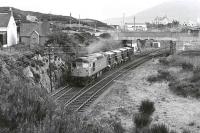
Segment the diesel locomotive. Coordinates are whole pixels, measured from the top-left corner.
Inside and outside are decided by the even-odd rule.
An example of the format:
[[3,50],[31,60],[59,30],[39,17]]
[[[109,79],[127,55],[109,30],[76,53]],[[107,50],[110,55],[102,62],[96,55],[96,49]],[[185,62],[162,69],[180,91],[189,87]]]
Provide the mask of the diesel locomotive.
[[96,53],[86,55],[78,58],[72,62],[71,67],[71,79],[75,84],[80,86],[84,86],[91,82],[93,80],[99,77],[103,74],[104,71],[108,71],[117,66],[132,59],[132,58],[134,54],[134,48],[132,47],[125,47],[121,48],[109,51]]

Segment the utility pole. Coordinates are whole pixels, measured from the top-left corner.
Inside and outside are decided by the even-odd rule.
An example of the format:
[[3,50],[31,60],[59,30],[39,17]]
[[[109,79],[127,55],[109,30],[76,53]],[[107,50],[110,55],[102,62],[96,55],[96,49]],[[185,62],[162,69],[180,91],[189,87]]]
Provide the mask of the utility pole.
[[71,11],[70,13],[70,29],[71,27]]
[[95,21],[95,34],[96,32],[96,19]]
[[48,46],[48,51],[49,65],[49,70],[50,84],[50,89],[52,93],[52,87],[53,89],[52,85],[53,87],[52,82],[52,76],[51,63],[51,47],[49,43]]
[[80,30],[80,13],[79,15],[79,32]]
[[123,13],[123,28],[125,32],[125,19],[124,21],[125,17],[125,13]]
[[136,31],[135,20],[135,15],[134,18],[134,31]]

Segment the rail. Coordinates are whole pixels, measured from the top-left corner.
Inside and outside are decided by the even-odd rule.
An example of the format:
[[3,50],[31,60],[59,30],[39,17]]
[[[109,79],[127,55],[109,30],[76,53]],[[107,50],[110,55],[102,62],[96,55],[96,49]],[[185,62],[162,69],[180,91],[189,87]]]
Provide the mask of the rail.
[[[114,80],[131,69],[136,67],[150,59],[153,56],[155,57],[156,55],[151,55],[152,52],[151,51],[150,53],[148,53],[131,63],[129,63],[125,66],[121,68],[113,73],[112,73],[99,81],[93,85],[87,88],[81,89],[81,91],[74,96],[70,100],[65,103],[65,108],[72,111],[82,111],[85,106],[87,106],[88,103],[94,101],[91,99],[95,99],[98,95],[102,94],[99,92],[103,92],[104,89]],[[153,52],[157,52],[161,51],[163,53],[162,49],[167,50],[163,48],[155,51],[153,51]]]

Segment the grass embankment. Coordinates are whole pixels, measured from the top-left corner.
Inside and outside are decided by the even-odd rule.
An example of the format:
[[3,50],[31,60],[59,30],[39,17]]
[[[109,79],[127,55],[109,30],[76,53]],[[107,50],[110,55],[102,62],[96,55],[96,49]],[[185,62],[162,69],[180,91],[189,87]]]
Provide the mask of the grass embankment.
[[[200,60],[198,56],[189,57],[187,56],[174,55],[174,56],[160,58],[159,61],[163,66],[163,68],[162,70],[158,70],[158,75],[155,75],[151,76],[147,79],[149,82],[164,81],[168,81],[169,83],[169,89],[176,94],[185,97],[189,97],[200,98]],[[181,69],[178,71],[170,71],[170,68],[174,68],[173,67]]]
[[60,109],[49,96],[49,94],[36,82],[40,81],[41,76],[37,73],[33,73],[33,77],[31,78],[24,75],[23,71],[28,65],[34,70],[43,66],[44,62],[33,59],[36,53],[22,54],[16,50],[16,53],[5,52],[0,54],[0,132],[9,133],[28,133],[32,132],[43,133],[91,133],[95,132],[108,133],[113,133],[113,127],[117,127],[117,124],[113,124],[111,127],[105,128],[98,124],[94,121],[88,121],[88,119],[84,119],[79,116],[75,114],[74,115],[70,114],[63,109]]

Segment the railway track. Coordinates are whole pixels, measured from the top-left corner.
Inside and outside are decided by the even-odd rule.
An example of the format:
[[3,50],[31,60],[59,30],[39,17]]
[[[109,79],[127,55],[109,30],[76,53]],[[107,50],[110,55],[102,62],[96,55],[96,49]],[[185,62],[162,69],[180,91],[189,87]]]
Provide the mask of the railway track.
[[178,54],[179,55],[187,56],[190,55],[194,55],[199,56],[200,54],[200,50],[190,50],[186,51],[183,51]]
[[[151,58],[152,56],[154,57],[157,55],[149,55],[148,56],[149,52],[142,57],[134,61],[135,62],[128,63],[124,66],[120,68],[114,72],[105,77],[96,83],[92,85],[92,84],[85,87],[81,89],[72,89],[72,91],[71,92],[66,94],[67,95],[63,95],[62,99],[60,99],[62,105],[63,104],[65,108],[66,109],[72,112],[83,112],[85,109],[87,107],[100,95],[104,92],[107,87],[116,79],[123,74],[136,67],[142,64]],[[158,51],[157,56],[161,54],[162,54],[163,50],[159,53]]]

